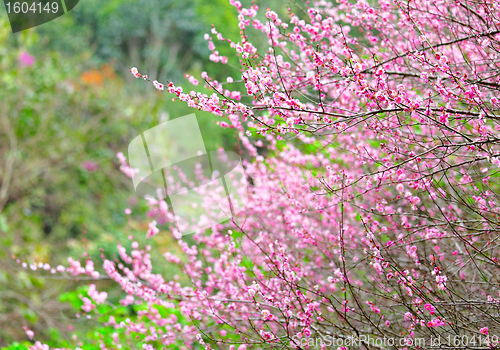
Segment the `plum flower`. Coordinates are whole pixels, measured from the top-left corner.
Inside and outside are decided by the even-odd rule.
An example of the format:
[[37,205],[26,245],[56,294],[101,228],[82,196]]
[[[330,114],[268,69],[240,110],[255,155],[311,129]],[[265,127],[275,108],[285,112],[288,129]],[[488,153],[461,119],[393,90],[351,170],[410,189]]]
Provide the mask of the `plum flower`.
[[46,344],[42,344],[40,341],[36,341],[34,345],[29,348],[32,350],[49,350],[49,346]]
[[436,282],[438,283],[437,288],[441,290],[445,290],[446,289],[446,285],[447,277],[445,276],[436,276]]
[[160,90],[164,90],[164,85],[155,80],[154,82],[153,80],[153,83],[156,89]]
[[104,303],[108,295],[106,292],[99,292],[96,290],[96,286],[93,284],[92,283],[89,287],[88,292],[87,292],[90,298],[98,304]]
[[131,73],[137,78],[141,77],[142,75],[139,73],[137,68],[136,67],[132,67],[130,70]]
[[92,161],[83,161],[81,165],[86,171],[90,173],[96,171],[98,168],[98,164]]
[[157,223],[154,219],[149,225],[147,234],[147,238],[149,238],[156,235],[160,230],[156,227]]
[[424,309],[425,307],[425,310],[429,311],[429,312],[432,316],[435,312],[435,308],[430,304],[425,304]]
[[19,63],[19,65],[24,66],[31,66],[34,64],[35,60],[34,56],[33,56],[29,54],[25,51],[23,51],[20,55],[18,59]]
[[263,319],[266,320],[273,320],[274,318],[274,317],[270,312],[270,311],[265,309],[263,310],[262,310],[261,314]]
[[34,332],[25,326],[23,326],[23,330],[24,329],[26,334],[30,340],[32,340],[34,336]]
[[442,320],[438,318],[437,318],[428,322],[427,321],[427,326],[430,327],[436,327],[445,326],[445,322]]
[[488,335],[488,327],[484,327],[480,329],[479,332],[484,335]]

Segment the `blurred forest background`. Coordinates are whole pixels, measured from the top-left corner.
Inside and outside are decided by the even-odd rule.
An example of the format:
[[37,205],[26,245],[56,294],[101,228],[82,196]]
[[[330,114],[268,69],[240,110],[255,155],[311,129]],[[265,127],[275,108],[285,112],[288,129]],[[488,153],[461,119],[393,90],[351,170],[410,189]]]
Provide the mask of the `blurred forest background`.
[[[208,150],[214,150],[221,146],[228,150],[236,149],[236,140],[231,130],[218,127],[214,115],[187,108],[182,102],[175,102],[167,92],[158,92],[152,85],[132,76],[128,71],[133,65],[151,78],[164,82],[170,80],[190,90],[194,88],[183,75],[188,73],[199,79],[202,70],[221,80],[229,76],[239,79],[239,62],[234,58],[228,45],[218,47],[221,54],[230,57],[229,65],[216,64],[208,60],[209,52],[203,35],[210,32],[212,23],[227,38],[240,42],[236,10],[225,0],[82,0],[70,13],[39,27],[12,35],[4,5],[0,7],[0,197],[0,334],[0,348],[23,349],[30,344],[22,326],[30,327],[39,339],[65,346],[76,336],[84,342],[86,338],[99,338],[99,330],[92,328],[92,320],[75,318],[80,301],[78,295],[89,282],[51,274],[41,269],[24,269],[14,260],[14,256],[22,261],[67,265],[68,256],[83,260],[85,252],[98,258],[101,246],[111,254],[116,253],[116,241],[124,242],[130,234],[143,242],[148,223],[144,202],[135,196],[131,180],[120,172],[115,153],[127,151],[128,142],[140,133],[166,120],[195,112]],[[161,259],[160,253],[176,247],[169,233],[156,236],[154,243],[161,248],[152,259]],[[89,332],[76,335],[69,331],[77,324]],[[178,272],[165,266],[164,275],[169,279]],[[132,307],[124,309],[122,315],[132,317],[136,311]],[[261,21],[268,3],[259,2]],[[118,290],[109,299],[117,301],[123,294]],[[132,209],[132,221],[123,211],[127,208]],[[261,36],[259,46],[266,48],[266,40]],[[286,11],[287,5],[277,6],[273,5]]]

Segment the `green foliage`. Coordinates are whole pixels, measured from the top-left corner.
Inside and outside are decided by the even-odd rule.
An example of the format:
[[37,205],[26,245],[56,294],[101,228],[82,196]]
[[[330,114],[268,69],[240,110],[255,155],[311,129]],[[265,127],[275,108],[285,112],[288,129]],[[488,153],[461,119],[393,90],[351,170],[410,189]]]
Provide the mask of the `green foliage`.
[[[207,149],[212,150],[222,147],[233,150],[235,141],[232,131],[222,129],[215,124],[216,118],[211,114],[188,108],[184,104],[172,101],[168,93],[161,93],[142,80],[134,80],[130,88],[109,64],[90,68],[87,50],[76,53],[70,60],[59,52],[40,48],[47,41],[32,30],[12,35],[5,17],[0,20],[0,126],[0,266],[0,347],[27,338],[21,326],[26,325],[33,329],[40,340],[55,338],[60,342],[69,341],[69,336],[63,331],[61,337],[50,335],[56,331],[64,330],[68,319],[74,318],[74,311],[68,303],[62,303],[54,298],[55,294],[78,287],[82,282],[55,278],[45,271],[24,270],[11,257],[32,263],[49,263],[53,266],[66,262],[68,255],[78,259],[85,252],[98,259],[100,246],[117,258],[116,241],[125,241],[128,234],[143,238],[147,228],[144,202],[134,196],[131,180],[119,171],[115,153],[120,151],[126,153],[128,142],[140,133],[163,121],[162,116],[168,115],[173,118],[192,113],[196,113]],[[23,51],[34,55],[35,61],[32,66],[21,66],[17,60]],[[168,232],[163,232],[163,236],[155,239],[161,247],[169,247],[173,245]],[[124,210],[127,206],[132,209],[134,218],[139,218],[137,225],[129,225]],[[169,278],[180,271],[165,266],[165,271],[159,271]],[[61,25],[77,25],[65,18]],[[151,258],[157,261],[162,258],[159,252]]]
[[[81,321],[76,328],[71,327],[70,331],[72,339],[85,339],[85,344],[80,348],[85,349],[99,349],[100,341],[108,346],[113,346],[114,341],[113,336],[116,331],[112,326],[103,326],[104,323],[109,321],[112,316],[117,323],[124,322],[138,322],[145,321],[147,327],[152,326],[147,319],[140,316],[138,312],[148,310],[147,304],[135,304],[127,306],[116,307],[112,306],[108,303],[97,305],[95,309],[89,314],[87,318],[85,313],[81,313],[82,297],[88,297],[87,293],[88,287],[81,287],[76,290],[69,291],[63,294],[59,298],[60,301],[70,303],[74,311],[80,314]],[[52,328],[49,332],[50,338],[50,342],[55,347],[65,347],[70,348],[74,347],[75,342],[70,340],[65,340],[60,331]],[[171,315],[175,315],[176,319],[182,326],[190,324],[190,321],[182,316],[179,310],[175,308],[168,308],[156,305],[154,307],[162,317],[167,317]],[[144,334],[137,333],[132,335],[140,339],[144,338]],[[178,349],[182,347],[181,342],[171,347],[173,349]],[[123,334],[115,333],[123,341],[127,341],[123,338]],[[161,349],[161,343],[157,341],[156,347]]]
[[28,350],[29,348],[32,344],[28,342],[24,342],[20,343],[18,342],[14,342],[9,345],[10,346],[2,347],[3,350]]
[[[92,53],[91,60],[95,63],[114,61],[119,70],[128,71],[129,67],[136,66],[148,71],[148,75],[156,79],[180,81],[187,70],[194,65],[201,65],[202,57],[207,56],[208,50],[201,34],[205,29],[195,11],[194,0],[172,0],[165,1],[155,0],[116,0],[103,3],[98,0],[88,0],[80,4],[60,21],[55,21],[49,26],[41,26],[38,30],[47,41],[43,43],[72,56],[88,50]],[[40,52],[45,49],[39,46]]]

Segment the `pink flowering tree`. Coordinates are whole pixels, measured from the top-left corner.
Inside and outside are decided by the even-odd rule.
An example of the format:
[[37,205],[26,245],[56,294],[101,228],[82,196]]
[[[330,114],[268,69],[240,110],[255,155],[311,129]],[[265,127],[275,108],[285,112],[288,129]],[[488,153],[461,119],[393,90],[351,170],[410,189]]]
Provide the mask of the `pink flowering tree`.
[[[195,108],[221,116],[220,127],[235,129],[248,157],[243,161],[248,184],[248,205],[232,220],[186,237],[174,233],[183,254],[165,253],[166,264],[179,265],[189,282],[170,281],[153,271],[148,247],[133,242],[129,250],[120,245],[120,261],[103,260],[104,272],[126,292],[122,304],[135,302],[145,306],[136,319],[120,322],[111,316],[104,322],[115,332],[111,343],[102,346],[118,347],[134,340],[148,349],[168,347],[218,349],[311,348],[328,345],[328,339],[357,337],[366,341],[380,338],[395,339],[397,348],[415,348],[414,339],[441,336],[441,345],[457,347],[456,336],[466,336],[478,346],[493,347],[500,332],[499,193],[500,141],[500,5],[497,1],[399,0],[319,2],[296,5],[284,19],[267,9],[265,21],[257,19],[262,10],[255,5],[245,9],[239,1],[230,0],[237,10],[242,35],[239,43],[228,40],[214,28],[207,37],[212,60],[225,65],[229,58],[220,56],[216,47],[229,44],[241,65],[241,74],[220,82],[203,73],[201,78],[186,76],[192,86],[200,81],[214,91],[210,94],[189,91],[171,82],[153,82],[155,87]],[[176,219],[163,198],[148,199],[152,221],[147,236],[158,234],[156,223],[170,224]],[[89,313],[107,297],[92,285],[81,311]],[[268,38],[269,49],[260,53],[246,34],[250,26]],[[73,259],[66,273],[99,276],[89,260],[86,269]],[[134,172],[121,157],[122,169],[132,177]],[[136,77],[151,81],[135,68],[130,70]],[[265,157],[257,151],[265,148]]]

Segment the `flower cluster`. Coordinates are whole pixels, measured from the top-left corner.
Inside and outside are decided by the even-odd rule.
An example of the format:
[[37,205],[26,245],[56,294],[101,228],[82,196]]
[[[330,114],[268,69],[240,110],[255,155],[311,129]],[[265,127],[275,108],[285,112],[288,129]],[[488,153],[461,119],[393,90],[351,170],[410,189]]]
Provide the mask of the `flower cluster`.
[[[110,318],[106,324],[122,335],[133,334],[146,349],[173,346],[240,349],[251,347],[300,348],[297,338],[367,334],[382,337],[397,334],[407,338],[442,335],[460,329],[482,334],[500,330],[493,316],[493,297],[500,297],[497,289],[500,248],[497,244],[499,227],[500,107],[498,103],[500,48],[500,22],[498,3],[467,0],[462,2],[421,0],[340,1],[338,5],[320,1],[285,19],[268,9],[265,24],[256,19],[257,5],[245,9],[239,1],[229,1],[237,10],[242,35],[239,43],[226,40],[215,29],[211,32],[222,44],[226,42],[240,61],[241,91],[230,76],[224,84],[202,72],[201,79],[213,93],[185,92],[181,86],[146,80],[190,106],[220,116],[220,126],[235,130],[247,157],[242,162],[251,185],[246,207],[228,222],[200,229],[210,219],[211,209],[224,204],[217,190],[198,190],[208,214],[184,224],[200,226],[188,239],[170,224],[177,220],[164,199],[148,198],[150,224],[145,234],[149,239],[160,233],[158,225],[166,225],[176,240],[179,248],[165,253],[166,263],[183,271],[186,281],[169,280],[153,271],[149,247],[133,242],[129,251],[122,245],[117,246],[121,261],[103,260],[103,270],[125,292],[121,305],[140,304],[146,308],[135,320],[120,322]],[[259,54],[245,32],[250,25],[268,39],[269,49]],[[64,270],[74,275],[95,273],[72,260]],[[212,60],[225,62],[207,33]],[[118,155],[123,173],[134,176],[123,154]],[[158,307],[174,308],[180,316],[158,314]],[[241,184],[232,183],[234,191],[243,191]],[[187,75],[189,82],[196,86],[199,80]],[[133,67],[133,76],[145,78]],[[83,304],[92,313],[94,303]]]

